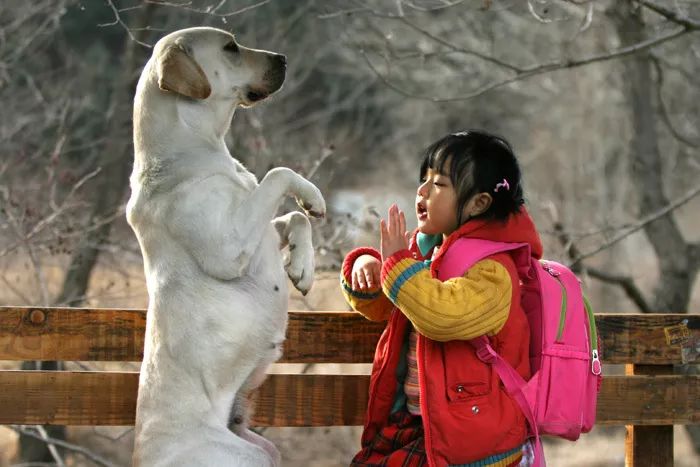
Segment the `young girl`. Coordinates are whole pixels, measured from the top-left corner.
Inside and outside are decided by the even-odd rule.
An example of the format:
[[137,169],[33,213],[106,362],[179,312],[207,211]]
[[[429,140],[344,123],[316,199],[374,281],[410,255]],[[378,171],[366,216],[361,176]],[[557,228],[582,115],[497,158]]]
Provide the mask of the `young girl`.
[[525,378],[529,379],[529,325],[520,305],[520,284],[515,265],[508,253],[499,253],[477,262],[461,276],[443,282],[437,278],[441,260],[455,240],[466,237],[503,242],[529,242],[533,256],[540,258],[543,247],[524,205],[519,165],[511,147],[505,140],[485,132],[472,130],[445,136],[425,150],[416,198],[417,231],[410,237],[405,230],[405,215],[393,204],[386,221],[381,220],[381,253],[371,248],[359,248],[349,253],[344,260],[341,281],[344,295],[353,308],[371,320],[389,320],[378,344],[372,371],[368,407],[360,452],[353,458],[351,466],[524,466],[523,452],[529,452],[526,421],[516,401],[507,394],[495,370],[478,359],[469,340],[486,334],[493,348]]

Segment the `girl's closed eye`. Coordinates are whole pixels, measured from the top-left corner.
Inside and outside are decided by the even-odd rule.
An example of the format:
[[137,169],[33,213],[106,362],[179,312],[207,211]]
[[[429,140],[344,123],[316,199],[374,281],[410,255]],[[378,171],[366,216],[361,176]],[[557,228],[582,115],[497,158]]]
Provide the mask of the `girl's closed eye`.
[[440,187],[445,187],[449,186],[449,180],[446,176],[442,175],[440,175],[434,179],[433,184]]

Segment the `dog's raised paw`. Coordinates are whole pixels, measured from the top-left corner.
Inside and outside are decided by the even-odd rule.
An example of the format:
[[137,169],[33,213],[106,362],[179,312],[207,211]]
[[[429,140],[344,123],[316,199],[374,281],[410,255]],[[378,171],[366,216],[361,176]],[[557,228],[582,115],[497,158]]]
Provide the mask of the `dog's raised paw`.
[[307,279],[302,271],[301,275],[297,277],[292,277],[292,275],[288,275],[294,287],[302,293],[305,297],[309,291],[311,287],[311,282]]
[[306,296],[310,290],[310,287],[308,288],[301,287],[297,285],[294,286],[300,291],[303,296]]
[[288,276],[295,288],[300,291],[302,295],[306,296],[310,289],[313,282],[313,275],[306,273],[306,270],[304,269],[297,271],[293,268],[289,267],[287,269]]
[[322,218],[325,216],[325,212],[321,212],[315,211],[311,209],[307,209],[305,206],[305,209],[308,214],[309,215],[316,218]]
[[304,209],[307,215],[313,217],[317,218],[321,218],[325,216],[325,202],[319,192],[319,199],[315,202],[309,202],[300,198],[296,198],[297,204]]

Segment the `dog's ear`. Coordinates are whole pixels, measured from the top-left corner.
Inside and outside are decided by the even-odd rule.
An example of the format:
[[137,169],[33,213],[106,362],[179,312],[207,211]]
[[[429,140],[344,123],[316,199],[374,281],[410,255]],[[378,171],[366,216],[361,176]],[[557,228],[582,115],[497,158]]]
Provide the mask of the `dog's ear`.
[[158,78],[158,82],[160,89],[177,93],[195,99],[206,99],[211,93],[211,86],[204,72],[197,62],[180,45],[169,45],[162,51],[157,60]]

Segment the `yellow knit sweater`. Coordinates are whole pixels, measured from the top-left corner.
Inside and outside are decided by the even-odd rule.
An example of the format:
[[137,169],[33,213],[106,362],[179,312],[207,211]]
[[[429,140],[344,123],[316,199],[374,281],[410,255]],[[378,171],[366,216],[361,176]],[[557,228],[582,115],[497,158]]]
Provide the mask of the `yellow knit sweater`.
[[395,256],[385,262],[381,290],[364,292],[352,290],[347,272],[341,277],[343,293],[350,306],[371,320],[387,320],[395,304],[421,334],[435,341],[465,340],[484,335],[494,335],[502,329],[508,317],[511,303],[512,285],[510,276],[506,268],[496,261],[489,259],[482,260],[473,265],[462,277],[453,278],[444,282],[432,277],[428,263],[415,260],[407,255]]

